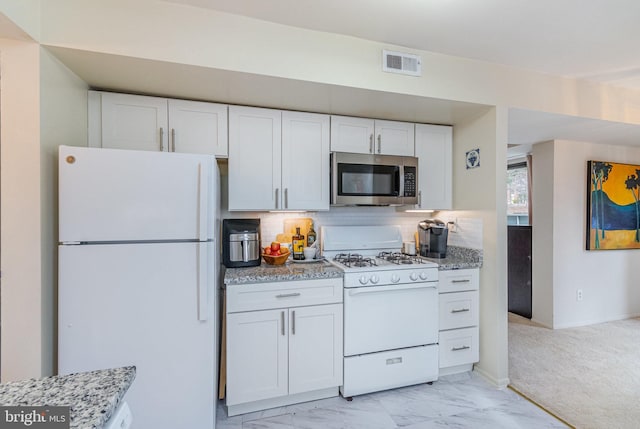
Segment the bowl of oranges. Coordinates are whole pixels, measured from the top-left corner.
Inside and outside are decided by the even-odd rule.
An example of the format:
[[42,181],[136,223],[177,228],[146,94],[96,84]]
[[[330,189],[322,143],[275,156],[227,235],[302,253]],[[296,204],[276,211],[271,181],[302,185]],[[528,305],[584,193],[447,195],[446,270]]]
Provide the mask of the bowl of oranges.
[[270,246],[265,247],[262,252],[262,257],[267,264],[272,265],[283,265],[291,254],[288,248],[284,246],[281,246],[279,242],[272,242]]

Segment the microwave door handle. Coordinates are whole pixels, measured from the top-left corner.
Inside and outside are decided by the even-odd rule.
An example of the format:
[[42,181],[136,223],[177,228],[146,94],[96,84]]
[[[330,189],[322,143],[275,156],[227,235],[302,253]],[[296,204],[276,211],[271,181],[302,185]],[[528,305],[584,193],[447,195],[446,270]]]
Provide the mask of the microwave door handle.
[[397,196],[401,197],[404,197],[404,185],[405,179],[404,170],[404,166],[400,166],[399,171],[400,178],[399,179],[400,184],[399,195]]
[[331,176],[332,174],[331,183],[331,199],[330,204],[337,204],[338,188],[338,162],[337,157],[334,152],[331,156]]

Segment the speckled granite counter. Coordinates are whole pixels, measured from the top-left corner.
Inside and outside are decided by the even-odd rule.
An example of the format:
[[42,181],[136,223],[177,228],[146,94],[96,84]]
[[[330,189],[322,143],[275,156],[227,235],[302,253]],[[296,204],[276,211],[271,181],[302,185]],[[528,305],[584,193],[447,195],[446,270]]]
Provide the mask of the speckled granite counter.
[[135,377],[136,370],[134,366],[102,370],[36,379],[32,379],[0,384],[0,405],[7,406],[70,406],[70,427],[79,429],[102,428],[112,415],[120,403]]
[[473,268],[478,268],[482,267],[483,259],[483,254],[482,250],[455,246],[447,246],[447,254],[446,258],[425,258],[428,260],[439,264],[439,270],[449,270]]
[[239,268],[226,268],[224,276],[224,284],[227,286],[242,284],[268,282],[303,280],[335,278],[340,278],[344,276],[340,269],[325,261],[314,263],[294,263],[289,261],[283,265],[278,266],[263,264],[257,267]]

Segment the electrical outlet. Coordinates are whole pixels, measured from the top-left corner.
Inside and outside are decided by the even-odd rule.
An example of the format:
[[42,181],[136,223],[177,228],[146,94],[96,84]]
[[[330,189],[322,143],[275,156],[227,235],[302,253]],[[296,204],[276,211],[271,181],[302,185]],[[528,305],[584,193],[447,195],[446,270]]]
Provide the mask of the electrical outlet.
[[447,225],[449,232],[455,233],[459,232],[457,230],[457,219],[456,217],[455,221],[451,221],[447,222]]
[[577,301],[582,301],[583,299],[583,290],[581,289],[577,289],[576,292],[576,297]]

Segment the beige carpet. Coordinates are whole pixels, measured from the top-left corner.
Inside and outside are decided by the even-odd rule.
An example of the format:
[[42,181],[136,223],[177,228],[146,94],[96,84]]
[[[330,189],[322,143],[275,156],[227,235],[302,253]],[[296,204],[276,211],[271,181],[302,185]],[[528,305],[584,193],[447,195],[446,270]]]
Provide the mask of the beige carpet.
[[537,326],[526,319],[510,313],[509,318],[509,376],[513,388],[552,413],[579,429],[640,428],[640,319],[630,319],[576,328],[553,330]]

